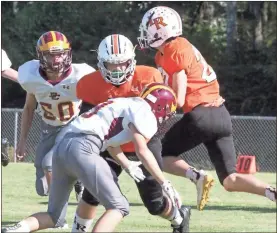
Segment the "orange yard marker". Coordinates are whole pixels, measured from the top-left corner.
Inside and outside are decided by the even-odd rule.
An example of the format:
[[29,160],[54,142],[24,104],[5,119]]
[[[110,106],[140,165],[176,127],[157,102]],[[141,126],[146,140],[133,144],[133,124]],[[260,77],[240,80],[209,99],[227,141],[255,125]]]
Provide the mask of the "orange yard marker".
[[237,159],[236,169],[237,173],[248,174],[253,174],[257,172],[256,163],[256,157],[252,155],[239,155]]

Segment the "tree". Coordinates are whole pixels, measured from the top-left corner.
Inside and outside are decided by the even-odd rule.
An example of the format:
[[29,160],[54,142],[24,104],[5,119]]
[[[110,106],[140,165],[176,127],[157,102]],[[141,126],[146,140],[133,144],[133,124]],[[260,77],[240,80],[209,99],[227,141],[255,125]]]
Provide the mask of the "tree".
[[231,60],[235,57],[234,53],[236,52],[236,47],[237,29],[237,16],[236,18],[237,12],[237,5],[236,1],[228,1],[227,4],[227,10],[226,8],[227,16],[226,14],[227,20],[227,57],[231,58],[229,59]]

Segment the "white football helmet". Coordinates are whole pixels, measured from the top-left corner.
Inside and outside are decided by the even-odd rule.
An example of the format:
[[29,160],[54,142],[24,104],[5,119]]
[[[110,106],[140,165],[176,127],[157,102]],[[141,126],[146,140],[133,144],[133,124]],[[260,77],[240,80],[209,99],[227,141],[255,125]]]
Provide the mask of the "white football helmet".
[[[109,36],[102,40],[98,48],[98,55],[97,59],[99,61],[97,65],[104,79],[108,82],[114,85],[120,85],[131,79],[134,73],[136,63],[135,56],[135,48],[130,40],[126,37],[122,35],[118,34],[114,34]],[[105,63],[118,64],[123,63],[128,61],[128,65],[126,69],[122,72],[107,70]]]
[[182,35],[182,23],[180,15],[174,10],[168,7],[163,6],[159,6],[151,9],[147,11],[144,15],[141,23],[139,29],[140,33],[140,37],[137,38],[141,49],[150,47],[155,48],[160,46],[168,39],[172,37],[176,37]]

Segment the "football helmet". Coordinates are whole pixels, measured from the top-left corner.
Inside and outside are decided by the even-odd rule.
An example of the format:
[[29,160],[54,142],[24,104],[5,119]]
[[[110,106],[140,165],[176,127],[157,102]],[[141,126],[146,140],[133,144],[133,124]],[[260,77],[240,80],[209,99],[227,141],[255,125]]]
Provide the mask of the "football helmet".
[[65,35],[59,32],[55,31],[48,31],[40,36],[37,42],[36,49],[38,58],[40,62],[40,66],[42,70],[46,72],[59,73],[63,73],[67,71],[70,67],[72,62],[72,52],[70,44],[67,39]]
[[180,15],[174,10],[168,7],[163,6],[159,6],[151,9],[147,11],[144,15],[141,23],[139,27],[140,37],[137,38],[141,49],[150,48],[148,47],[156,48],[160,46],[168,39],[172,37],[176,37],[182,35],[182,21]]
[[[102,40],[99,46],[97,51],[98,55],[97,59],[99,60],[97,65],[104,79],[108,82],[114,85],[120,85],[124,83],[132,78],[134,73],[136,63],[135,56],[135,48],[130,40],[126,37],[122,35],[118,34],[114,34],[108,36]],[[116,65],[127,62],[127,66],[125,70],[121,71],[115,70],[111,70],[107,69],[107,63],[114,64]]]
[[166,120],[173,116],[176,112],[177,105],[176,96],[173,90],[168,86],[164,84],[160,83],[152,83],[148,85],[147,85],[141,93],[140,96],[142,98],[151,106],[152,111],[156,117],[159,124],[161,124]]

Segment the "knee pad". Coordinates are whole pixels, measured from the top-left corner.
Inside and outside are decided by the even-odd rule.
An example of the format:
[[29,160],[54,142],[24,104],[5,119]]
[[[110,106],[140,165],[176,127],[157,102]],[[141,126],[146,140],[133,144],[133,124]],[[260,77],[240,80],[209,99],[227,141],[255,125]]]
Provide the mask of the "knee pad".
[[[166,206],[166,198],[164,197],[162,189],[160,184],[150,175],[148,175],[144,180],[136,184],[142,200],[149,213],[152,215],[160,215],[165,210]],[[143,171],[146,169],[142,167]]]
[[37,178],[36,181],[36,191],[39,196],[48,196],[48,186],[47,181],[45,176],[41,177],[43,178]]
[[150,214],[153,215],[161,215],[164,211],[166,207],[166,199],[167,198],[163,197],[155,200],[150,200],[149,202],[145,202],[145,206]]

